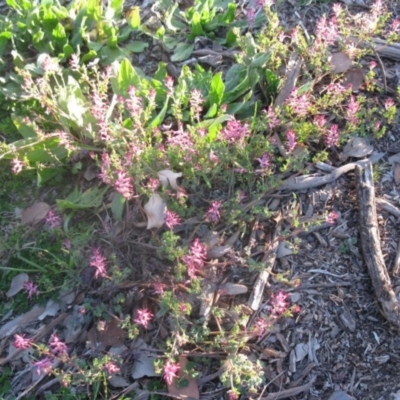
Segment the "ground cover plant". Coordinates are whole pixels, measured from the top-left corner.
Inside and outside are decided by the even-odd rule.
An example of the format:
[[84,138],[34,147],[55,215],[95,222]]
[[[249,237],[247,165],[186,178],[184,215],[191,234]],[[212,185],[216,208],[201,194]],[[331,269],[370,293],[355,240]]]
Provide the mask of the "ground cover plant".
[[[279,240],[295,252],[299,244],[297,235],[321,224],[335,225],[340,215],[328,206],[309,219],[301,218],[298,198],[293,193],[285,216],[262,202],[266,196],[283,187],[293,175],[305,174],[317,162],[335,163],[344,144],[354,139],[381,138],[396,118],[399,92],[389,98],[378,85],[376,63],[367,60],[375,51],[369,40],[380,35],[396,43],[400,26],[379,0],[352,25],[345,7],[335,3],[328,14],[321,17],[312,34],[299,26],[287,30],[279,20],[280,3],[266,0],[240,11],[235,2],[196,1],[184,10],[175,3],[160,0],[152,8],[159,21],[141,19],[137,6],[124,11],[123,1],[112,1],[104,8],[99,1],[74,1],[64,7],[57,2],[8,1],[11,12],[0,18],[2,63],[0,160],[2,180],[0,258],[4,278],[0,286],[6,300],[0,307],[3,316],[27,312],[38,302],[45,319],[62,311],[63,321],[41,334],[33,334],[17,324],[0,331],[0,335],[11,348],[4,364],[18,356],[18,362],[2,372],[13,377],[24,359],[35,376],[34,382],[52,382],[52,393],[39,393],[47,398],[115,398],[118,394],[133,398],[144,391],[159,399],[162,395],[199,397],[199,384],[207,373],[224,385],[220,395],[232,399],[262,396],[268,385],[264,362],[252,356],[249,348],[259,346],[281,320],[295,322],[303,310],[288,293],[302,282],[287,271],[277,271],[271,258],[272,244]],[[172,74],[169,62],[161,61],[151,76],[133,62],[132,53],[145,52],[149,44],[163,47],[177,67]],[[252,307],[247,300],[251,276],[267,274],[273,279],[264,302]],[[15,382],[2,382],[2,395],[8,398],[31,394],[38,389]],[[192,55],[203,57],[210,42],[219,61],[186,62]]]

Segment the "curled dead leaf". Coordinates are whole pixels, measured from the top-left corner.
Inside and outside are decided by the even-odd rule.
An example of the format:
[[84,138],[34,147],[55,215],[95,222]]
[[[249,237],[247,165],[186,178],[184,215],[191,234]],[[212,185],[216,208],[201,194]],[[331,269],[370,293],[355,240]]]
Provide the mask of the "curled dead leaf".
[[365,76],[364,71],[360,68],[351,68],[346,72],[344,81],[343,82],[343,86],[346,87],[347,85],[351,85],[352,89],[353,92],[357,92],[360,88],[364,82],[364,78]]
[[331,72],[334,74],[343,73],[347,71],[350,67],[352,62],[350,58],[346,53],[342,52],[336,52],[338,53],[333,53],[329,58],[330,68],[331,66]]
[[180,188],[179,187],[176,182],[178,178],[182,177],[182,173],[176,173],[170,170],[163,170],[158,172],[158,176],[161,183],[164,187],[170,185],[174,190],[178,190]]
[[144,209],[146,214],[148,218],[147,229],[157,228],[161,227],[164,223],[166,208],[166,204],[158,193],[153,193],[149,199],[149,201],[144,205]]
[[23,289],[23,287],[24,283],[29,281],[29,276],[25,273],[20,273],[12,279],[9,290],[7,291],[6,296],[8,297],[12,297],[18,293],[19,291]]
[[49,205],[43,202],[38,202],[27,208],[22,211],[21,218],[21,223],[24,225],[32,224],[36,224],[45,219],[45,218],[47,214],[50,209]]

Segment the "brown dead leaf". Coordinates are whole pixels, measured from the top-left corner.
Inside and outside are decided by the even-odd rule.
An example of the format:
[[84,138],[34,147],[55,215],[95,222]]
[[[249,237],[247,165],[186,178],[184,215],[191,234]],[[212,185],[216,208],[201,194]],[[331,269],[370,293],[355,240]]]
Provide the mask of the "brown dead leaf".
[[396,186],[400,184],[400,164],[396,163],[394,167],[393,176],[394,174],[394,179]]
[[91,343],[97,347],[97,344],[101,344],[105,347],[112,346],[118,346],[122,345],[126,337],[126,332],[121,328],[119,326],[120,321],[116,317],[112,317],[112,319],[104,324],[99,331],[98,326],[94,325],[88,333],[88,338]]
[[7,293],[6,294],[7,297],[12,297],[18,293],[19,291],[23,289],[23,287],[24,283],[29,281],[29,276],[25,273],[21,273],[19,274],[13,278],[9,289]]
[[[168,390],[170,394],[179,398],[184,398],[188,400],[197,400],[200,398],[197,380],[191,377],[185,373],[185,371],[188,361],[186,357],[180,356],[179,359],[180,369],[178,374],[178,378],[172,381],[171,385],[167,384]],[[177,383],[178,379],[180,384],[184,380],[188,382],[186,386],[182,387],[177,387]]]
[[343,73],[347,71],[350,67],[352,62],[350,58],[346,53],[342,52],[337,52],[339,53],[334,53],[330,55],[329,61],[331,69],[331,72],[334,74]]
[[50,209],[49,205],[43,202],[38,202],[27,208],[22,211],[21,218],[21,223],[24,225],[32,224],[36,224],[45,219],[45,218],[47,214]]
[[160,228],[164,223],[166,208],[166,204],[158,193],[153,193],[149,199],[149,200],[144,206],[144,210],[148,218],[147,229]]
[[364,71],[360,68],[351,68],[346,72],[345,77],[343,82],[343,86],[351,85],[352,86],[352,90],[353,92],[357,92],[360,88],[364,82],[364,78],[365,76]]
[[228,282],[220,286],[219,291],[220,291],[220,295],[237,295],[247,293],[248,289],[247,286],[241,284],[237,284]]
[[90,181],[94,179],[98,176],[99,172],[99,167],[94,164],[90,164],[86,169],[84,173],[84,178],[88,181]]

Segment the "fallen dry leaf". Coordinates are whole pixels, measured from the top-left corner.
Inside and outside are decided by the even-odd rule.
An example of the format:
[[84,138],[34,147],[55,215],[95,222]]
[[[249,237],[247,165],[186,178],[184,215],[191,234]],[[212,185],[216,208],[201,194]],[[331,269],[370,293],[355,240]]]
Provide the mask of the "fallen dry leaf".
[[21,221],[22,225],[35,224],[45,219],[45,218],[47,214],[50,209],[49,205],[43,202],[38,202],[27,208],[22,211],[21,217]]
[[23,287],[24,283],[29,281],[29,276],[25,273],[20,273],[12,279],[10,287],[6,294],[7,297],[12,297],[18,293],[19,291],[23,289]]
[[372,153],[373,152],[373,148],[368,142],[366,139],[359,137],[352,137],[344,147],[343,150],[344,155],[348,157],[352,157],[361,158],[366,156]]
[[337,52],[339,53],[334,53],[330,55],[329,61],[331,69],[331,72],[335,74],[339,73],[343,73],[347,71],[350,67],[352,62],[350,58],[346,53],[342,52]]
[[166,208],[166,204],[161,197],[161,196],[154,192],[149,199],[149,200],[144,206],[144,210],[148,218],[147,229],[157,228],[161,227],[164,223]]
[[[185,371],[188,361],[186,357],[180,356],[179,359],[180,369],[178,374],[178,378],[173,380],[171,384],[167,384],[168,391],[171,395],[176,396],[190,400],[197,400],[200,398],[197,380],[191,377],[185,373]],[[180,384],[183,380],[187,381],[187,385],[183,387],[177,387],[177,381],[180,380]]]
[[94,179],[98,176],[99,172],[99,167],[94,164],[90,164],[86,169],[84,173],[84,178],[88,181],[90,181]]
[[247,286],[239,284],[231,283],[228,282],[220,286],[219,290],[221,296],[226,295],[237,295],[247,293],[248,289]]
[[135,349],[138,355],[134,362],[132,369],[131,377],[136,380],[145,377],[145,376],[150,377],[160,376],[160,373],[155,372],[154,363],[156,358],[149,355],[149,354],[152,349],[149,345],[148,346],[142,338],[138,338],[135,342],[131,344],[131,349]]
[[360,68],[351,68],[346,72],[345,77],[343,82],[343,86],[351,85],[352,86],[352,90],[353,92],[357,92],[360,88],[364,82],[364,78],[365,76],[364,71]]
[[94,325],[93,326],[88,333],[88,339],[93,344],[93,348],[97,348],[100,343],[104,349],[109,346],[118,346],[122,345],[126,337],[126,332],[121,328],[119,326],[120,321],[116,317],[112,317],[111,320],[105,323],[101,330],[98,329],[98,326]]
[[394,167],[394,171],[393,173],[394,179],[396,186],[400,184],[400,164],[396,163]]
[[178,190],[180,188],[179,187],[176,182],[178,178],[182,177],[182,173],[176,173],[170,170],[163,170],[158,172],[158,176],[161,183],[164,187],[170,185],[174,190]]

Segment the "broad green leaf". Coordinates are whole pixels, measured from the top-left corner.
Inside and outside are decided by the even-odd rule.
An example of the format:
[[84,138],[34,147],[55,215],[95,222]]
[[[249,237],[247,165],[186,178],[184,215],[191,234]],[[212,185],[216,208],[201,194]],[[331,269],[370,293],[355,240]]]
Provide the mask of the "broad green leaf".
[[132,52],[136,53],[140,53],[144,51],[144,49],[148,47],[149,46],[148,43],[141,41],[132,41],[130,42],[124,46],[124,48]]
[[37,170],[37,186],[40,187],[46,182],[55,177],[60,176],[60,173],[62,173],[62,169],[61,167],[59,168],[47,168],[39,170]]
[[217,104],[214,103],[209,109],[207,113],[204,117],[205,118],[211,118],[215,117],[216,113],[217,115],[218,108]]
[[57,200],[57,204],[61,212],[65,211],[67,209],[77,209],[98,208],[102,204],[104,195],[108,189],[108,187],[102,188],[92,187],[80,194],[77,188],[64,200]]
[[63,47],[63,51],[64,57],[62,57],[66,60],[68,60],[74,52],[74,51],[73,47],[69,44],[65,44]]
[[171,57],[171,62],[183,61],[189,58],[192,53],[194,48],[194,44],[179,43],[176,48],[174,53]]
[[308,82],[299,87],[297,91],[297,95],[302,95],[302,94],[310,92],[313,88],[315,83],[314,80],[312,80]]
[[0,158],[11,159],[15,156],[15,152],[18,154],[18,158],[22,159],[27,158],[29,162],[33,164],[40,163],[46,163],[57,162],[64,159],[68,153],[66,149],[59,145],[59,141],[58,136],[54,135],[46,138],[29,138],[20,140],[12,143],[13,151],[10,151],[0,154]]
[[159,113],[151,122],[149,126],[152,128],[158,127],[163,121],[165,117],[166,113],[168,109],[169,96],[167,96],[167,100],[166,100],[162,109]]
[[121,221],[126,200],[119,192],[114,192],[111,206],[111,210],[114,218],[117,221]]
[[211,105],[215,104],[219,106],[221,104],[223,97],[225,89],[225,87],[224,83],[222,79],[222,72],[217,72],[219,73],[215,74],[211,82],[210,92],[208,98],[210,106]]
[[132,65],[128,59],[124,59],[121,63],[119,69],[118,80],[118,84],[119,94],[125,94],[130,86],[139,87],[140,79],[138,75]]
[[228,104],[236,100],[250,89],[250,81],[248,75],[248,68],[242,65],[234,64],[228,71],[225,80],[225,92],[223,102],[228,103]]
[[267,86],[265,90],[265,95],[268,101],[273,101],[276,97],[278,93],[278,90],[280,82],[279,78],[275,73],[268,69],[265,70],[265,74],[267,85]]
[[228,121],[232,120],[232,115],[225,114],[218,117],[211,121],[210,122],[208,126],[208,132],[207,137],[208,141],[213,142],[217,136],[218,133],[221,128],[221,124]]
[[81,90],[79,83],[69,74],[67,81],[67,85],[59,89],[59,94],[58,99],[59,105],[62,110],[65,114],[63,116],[69,119],[76,127],[83,128],[85,125],[85,114],[88,113],[88,107],[86,99]]
[[259,54],[256,56],[254,58],[250,65],[250,67],[255,68],[260,68],[264,67],[266,63],[270,60],[271,56],[271,54],[269,53],[265,53],[263,54]]
[[202,27],[201,18],[200,14],[197,12],[195,12],[192,17],[191,24],[191,34],[192,38],[195,38],[199,36],[204,36],[204,32]]
[[232,29],[230,29],[227,34],[226,37],[226,44],[228,47],[232,47],[232,46],[236,45],[237,40],[237,36]]
[[94,50],[89,50],[89,52],[85,54],[82,58],[82,63],[86,63],[95,59],[98,55],[96,51]]
[[12,121],[15,126],[24,139],[31,138],[36,138],[37,134],[34,128],[31,126],[25,123],[22,117],[15,114],[12,114]]
[[235,21],[236,13],[236,4],[234,3],[229,3],[227,11],[224,13],[222,19],[225,24],[230,24]]
[[136,30],[140,29],[141,21],[140,14],[140,10],[138,6],[134,6],[129,10],[127,15],[126,18],[131,28]]

